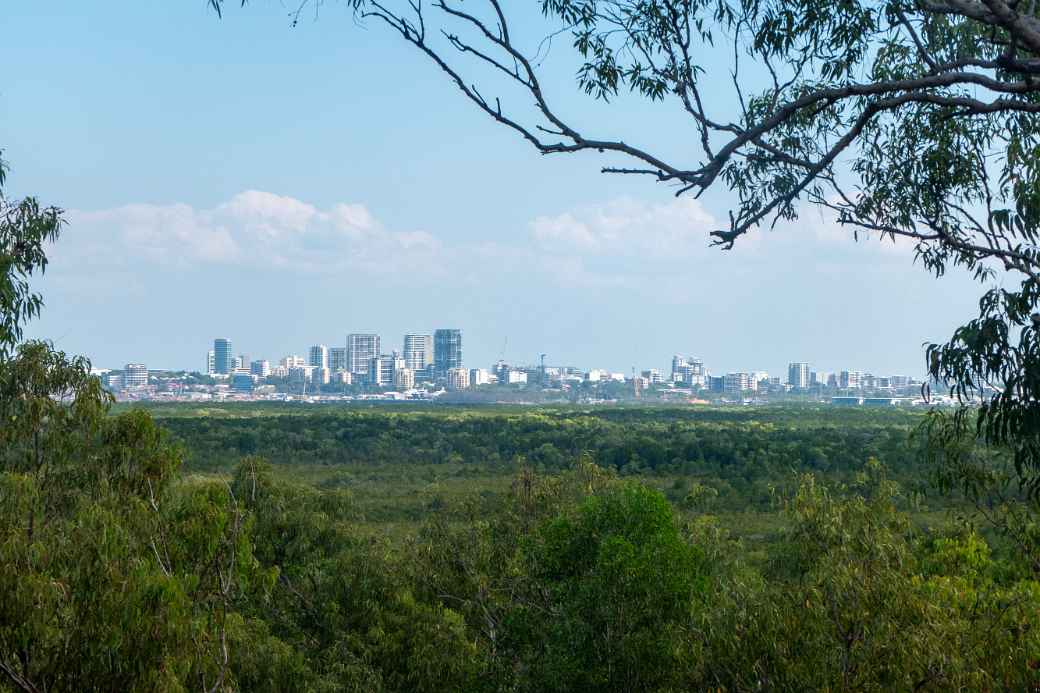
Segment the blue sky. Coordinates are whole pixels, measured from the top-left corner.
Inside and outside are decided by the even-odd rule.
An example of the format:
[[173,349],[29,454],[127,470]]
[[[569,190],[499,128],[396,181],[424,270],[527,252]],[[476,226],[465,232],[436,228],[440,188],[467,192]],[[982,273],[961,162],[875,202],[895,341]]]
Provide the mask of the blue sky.
[[[780,373],[790,360],[808,360],[822,370],[861,369],[879,373],[922,372],[922,342],[943,339],[974,310],[981,288],[956,273],[937,281],[913,264],[910,249],[853,241],[816,211],[727,252],[708,248],[707,232],[726,216],[728,193],[715,189],[696,202],[646,180],[600,175],[596,156],[544,157],[473,109],[433,66],[377,25],[357,26],[345,9],[332,2],[291,29],[283,2],[258,0],[218,21],[201,0],[96,3],[8,0],[0,62],[8,67],[0,88],[0,144],[11,167],[9,193],[34,195],[69,210],[70,223],[40,286],[48,307],[30,331],[109,368],[140,360],[152,367],[200,367],[214,336],[230,336],[237,351],[273,360],[320,342],[340,346],[351,331],[378,331],[391,346],[406,332],[461,327],[467,365],[487,365],[503,353],[512,362],[534,362],[543,351],[551,363],[616,369],[666,367],[673,352],[700,355],[714,371],[762,369]],[[696,145],[694,131],[677,113],[629,98],[605,107],[576,92],[568,49],[558,44],[545,62],[543,82],[560,109],[591,134],[624,138],[692,163]],[[525,16],[519,25],[534,43],[539,25]],[[730,95],[721,81],[710,95],[722,102]]]

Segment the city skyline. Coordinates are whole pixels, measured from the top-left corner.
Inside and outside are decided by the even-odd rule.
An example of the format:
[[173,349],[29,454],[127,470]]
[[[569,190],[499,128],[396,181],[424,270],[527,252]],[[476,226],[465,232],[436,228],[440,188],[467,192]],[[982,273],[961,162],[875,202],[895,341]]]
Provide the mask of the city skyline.
[[[437,367],[433,358],[434,337],[437,332],[463,332],[454,328],[423,332],[415,331],[403,333],[399,344],[374,333],[348,333],[345,339],[346,346],[320,341],[280,354],[272,354],[246,347],[244,351],[236,348],[234,339],[216,338],[209,345],[213,347],[206,352],[209,361],[213,362],[218,343],[227,342],[229,364],[245,354],[249,359],[243,367],[248,368],[250,363],[261,360],[273,364],[295,356],[308,366],[320,366],[315,360],[315,348],[324,347],[323,365],[332,371],[341,370],[333,367],[334,352],[338,350],[343,353],[344,370],[354,373],[366,373],[369,361],[375,356],[397,355],[410,370],[420,370],[409,363],[408,346],[419,338],[425,338],[432,350],[425,359],[425,367]],[[640,373],[650,369],[663,373],[676,371],[676,359],[684,358],[696,361],[704,371],[717,375],[732,373],[767,373],[773,377],[781,377],[784,383],[792,382],[792,369],[796,366],[803,367],[803,380],[808,383],[810,375],[818,372],[836,374],[843,372],[866,373],[877,375],[906,375],[919,378],[924,369],[880,369],[839,359],[833,359],[820,366],[814,361],[785,361],[786,366],[773,368],[749,368],[747,364],[728,365],[723,367],[714,367],[695,353],[673,351],[663,366],[643,360],[626,367],[617,368],[606,365],[592,357],[572,362],[550,362],[555,367],[570,367],[629,374],[633,369]],[[500,361],[516,367],[535,368],[540,364],[537,358],[528,360],[520,359],[497,358],[484,362],[454,361],[447,367],[489,368]],[[208,369],[190,365],[153,367],[148,370],[156,371],[206,373]],[[354,366],[350,358],[352,338],[366,338],[364,353]],[[122,366],[91,364],[97,370],[119,370]],[[222,371],[215,365],[211,372],[225,374],[234,369]],[[143,363],[151,363],[147,358]]]
[[[380,373],[370,384],[398,384],[398,370],[403,369],[414,373],[426,371],[433,377],[444,379],[451,370],[476,370],[492,372],[501,364],[528,371],[548,366],[554,369],[564,368],[627,378],[628,371],[594,367],[590,362],[555,365],[498,359],[486,368],[462,362],[462,335],[460,329],[442,328],[429,333],[409,332],[403,335],[400,349],[383,350],[392,343],[373,333],[351,333],[346,336],[346,346],[338,347],[318,342],[305,349],[306,357],[293,352],[277,358],[252,359],[246,354],[234,355],[233,339],[217,338],[213,339],[213,349],[206,352],[206,369],[178,368],[152,368],[156,372],[192,372],[222,376],[239,370],[266,377],[275,362],[287,369],[298,368],[323,369],[329,373],[346,372],[356,377],[367,378],[372,373]],[[890,380],[915,380],[914,371],[889,372],[846,365],[836,369],[820,367],[805,361],[788,361],[786,375],[763,369],[733,368],[714,369],[698,356],[674,352],[669,370],[631,367],[633,378],[637,372],[650,383],[666,382],[662,373],[669,373],[667,381],[707,387],[711,377],[720,378],[738,377],[749,383],[763,381],[787,384],[796,389],[807,389],[814,384],[842,388],[859,387],[861,378]],[[222,353],[232,367],[220,371],[218,353]],[[350,354],[359,348],[364,352],[356,358]],[[139,364],[127,364],[125,368],[145,368]],[[100,371],[118,371],[118,368],[96,368]],[[415,359],[423,365],[417,368]],[[338,363],[334,360],[338,351]]]
[[[544,394],[556,392],[568,399],[590,397],[590,392],[574,388],[591,387],[591,393],[605,393],[612,402],[618,397],[617,385],[621,383],[631,398],[638,400],[644,391],[656,399],[682,397],[705,404],[704,396],[718,402],[753,401],[792,394],[816,399],[831,397],[831,404],[895,405],[928,403],[919,380],[904,374],[879,374],[852,369],[837,371],[814,370],[808,362],[790,362],[786,379],[763,371],[712,372],[699,357],[674,354],[667,376],[654,367],[630,374],[569,366],[551,366],[542,360],[537,366],[496,363],[490,368],[466,367],[461,362],[462,331],[455,329],[435,330],[433,362],[414,370],[399,351],[371,356],[364,365],[357,363],[354,372],[346,370],[348,351],[356,351],[361,337],[366,349],[380,342],[376,334],[351,334],[336,367],[331,365],[328,345],[312,345],[307,356],[285,355],[274,368],[267,359],[251,360],[244,354],[232,358],[233,368],[228,372],[218,372],[215,363],[225,361],[232,342],[218,337],[206,358],[208,382],[199,380],[200,373],[150,371],[144,363],[128,363],[123,369],[102,372],[104,384],[119,397],[134,399],[194,400],[232,396],[238,399],[287,400],[296,395],[318,397],[323,401],[361,398],[426,399],[488,385],[527,388],[532,385]],[[407,346],[425,348],[429,335],[409,333],[402,342]]]

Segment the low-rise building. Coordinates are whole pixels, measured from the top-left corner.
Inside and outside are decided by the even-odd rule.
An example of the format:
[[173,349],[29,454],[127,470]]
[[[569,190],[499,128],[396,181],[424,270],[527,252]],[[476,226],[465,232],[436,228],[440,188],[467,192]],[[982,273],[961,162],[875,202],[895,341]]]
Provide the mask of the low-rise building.
[[450,368],[447,372],[447,386],[449,390],[462,390],[467,389],[470,385],[468,369],[461,368]]
[[491,375],[487,370],[479,368],[470,369],[470,385],[474,387],[491,383]]

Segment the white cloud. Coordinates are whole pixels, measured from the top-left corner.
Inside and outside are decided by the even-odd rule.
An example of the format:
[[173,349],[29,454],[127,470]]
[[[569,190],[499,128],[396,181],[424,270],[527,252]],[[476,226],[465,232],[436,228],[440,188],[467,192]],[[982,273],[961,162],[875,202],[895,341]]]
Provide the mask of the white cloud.
[[[572,291],[633,292],[678,303],[700,301],[706,293],[752,280],[755,273],[792,268],[820,272],[824,263],[839,270],[877,262],[904,246],[855,242],[829,218],[814,211],[774,232],[753,231],[727,253],[711,246],[710,232],[721,225],[697,200],[686,198],[651,203],[624,198],[534,218],[527,225],[529,234],[516,240],[491,239],[481,242],[449,243],[423,230],[388,230],[364,204],[342,202],[323,208],[297,198],[249,189],[210,209],[182,204],[132,204],[107,210],[69,212],[70,226],[54,250],[54,260],[74,259],[61,270],[78,275],[108,270],[139,274],[146,283],[150,267],[212,269],[242,267],[265,271],[351,276],[357,274],[405,285],[513,286],[520,291],[534,284]],[[863,245],[876,247],[864,256]]]
[[318,272],[354,270],[386,272],[436,265],[442,250],[440,242],[426,231],[395,232],[383,228],[364,205],[342,203],[323,210],[299,199],[250,189],[211,209],[199,209],[183,204],[134,204],[101,211],[69,211],[69,228],[55,250],[58,255],[69,254],[95,265],[130,265],[141,261],[172,267],[206,264],[233,265]]
[[684,198],[653,204],[622,197],[599,206],[588,206],[554,216],[540,216],[532,221],[530,227],[534,239],[543,250],[563,253],[568,252],[602,255],[618,254],[634,258],[637,254],[649,258],[670,258],[702,254],[710,242],[710,232],[719,227],[718,222],[694,198]]

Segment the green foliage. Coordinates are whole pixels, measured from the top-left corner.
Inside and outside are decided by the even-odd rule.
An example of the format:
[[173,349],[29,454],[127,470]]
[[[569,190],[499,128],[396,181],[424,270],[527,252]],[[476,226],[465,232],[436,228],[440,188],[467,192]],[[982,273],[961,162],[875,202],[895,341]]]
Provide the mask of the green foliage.
[[62,210],[54,207],[42,207],[34,197],[12,200],[4,194],[7,170],[6,164],[0,156],[0,361],[8,357],[21,337],[23,323],[39,314],[42,304],[42,298],[30,290],[29,281],[34,274],[44,272],[47,266],[46,245],[56,240],[63,224]]
[[829,488],[806,476],[788,508],[794,523],[784,541],[775,547],[774,564],[764,584],[744,579],[718,586],[720,597],[706,624],[710,647],[709,676],[731,691],[761,688],[829,690],[1025,690],[1037,685],[1036,659],[1040,642],[1034,633],[1039,594],[1034,579],[1003,581],[988,558],[985,543],[975,534],[929,539],[913,533],[905,515],[895,510],[892,494],[898,491],[879,471],[858,489]]
[[[194,407],[158,408],[157,416],[185,448],[187,468],[198,471],[229,471],[237,456],[259,454],[277,463],[330,469],[326,472],[364,479],[378,467],[405,470],[411,475],[428,472],[434,464],[456,470],[460,465],[501,475],[512,474],[519,459],[535,470],[560,471],[585,452],[599,465],[628,475],[693,479],[703,488],[702,499],[713,511],[754,508],[768,511],[775,501],[770,489],[788,487],[795,468],[816,471],[834,480],[849,481],[870,456],[881,458],[903,484],[923,486],[924,470],[908,436],[921,417],[908,412],[871,409],[853,411],[824,407],[776,407],[757,409],[626,408],[464,409],[424,407],[420,409],[332,407],[309,411],[301,408],[254,405],[249,409],[207,407],[203,412]],[[678,492],[672,500],[684,500]]]
[[660,494],[637,484],[622,484],[587,499],[583,504],[542,526],[524,552],[534,581],[532,606],[524,605],[510,615],[525,632],[524,654],[530,665],[525,688],[532,690],[590,691],[597,690],[660,690],[680,686],[693,662],[684,634],[690,628],[695,602],[705,595],[700,552],[682,540],[672,508]]

